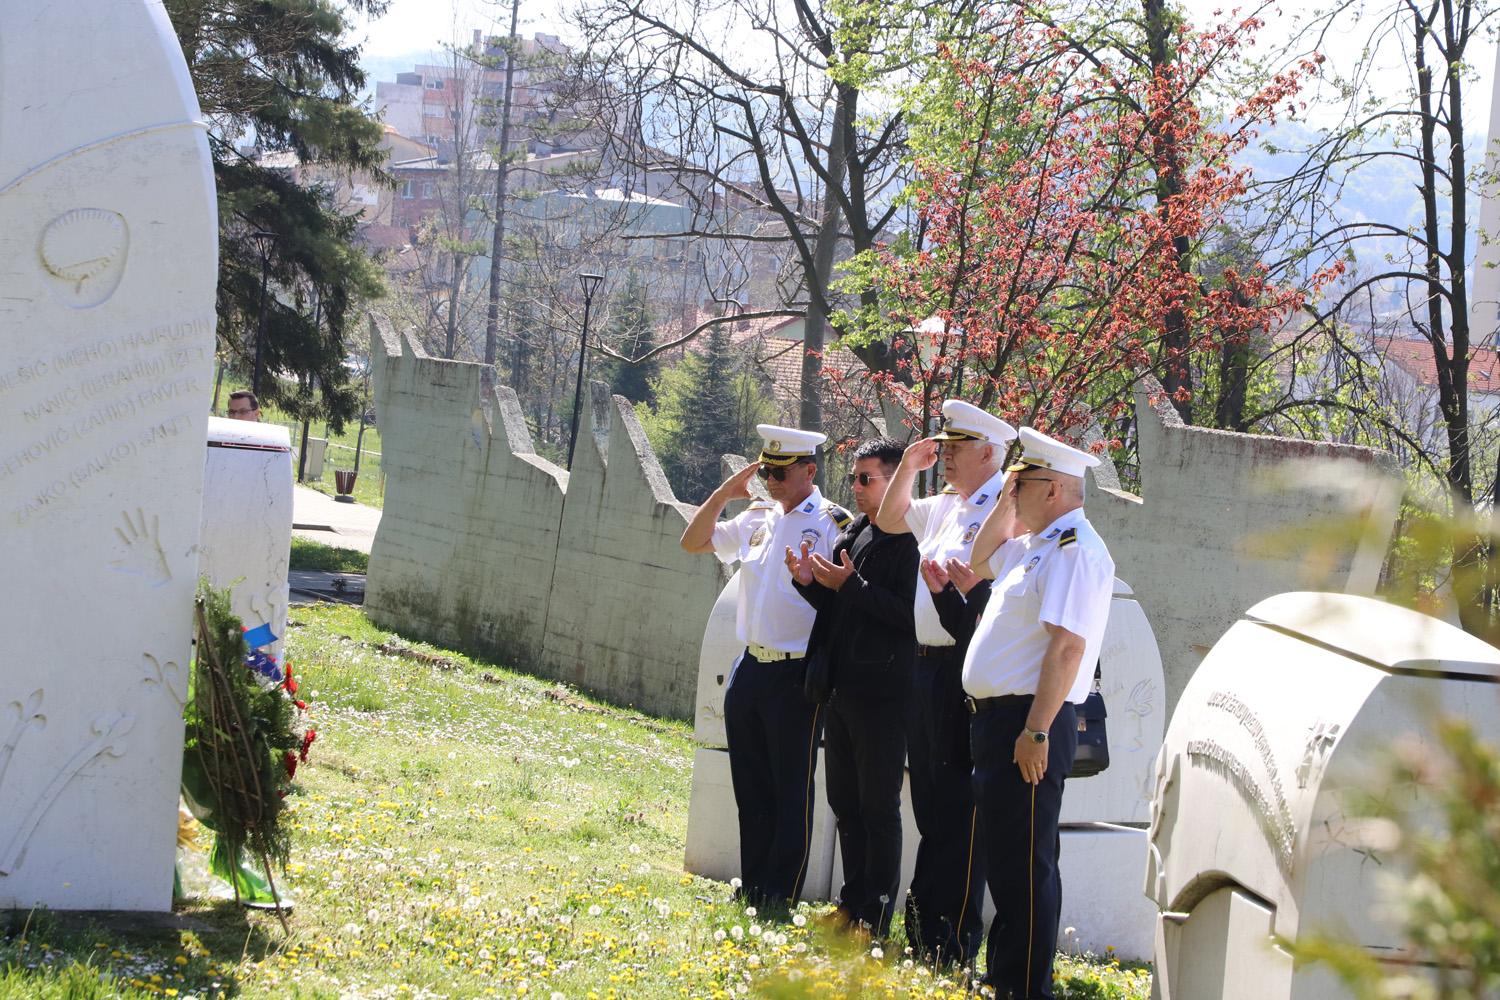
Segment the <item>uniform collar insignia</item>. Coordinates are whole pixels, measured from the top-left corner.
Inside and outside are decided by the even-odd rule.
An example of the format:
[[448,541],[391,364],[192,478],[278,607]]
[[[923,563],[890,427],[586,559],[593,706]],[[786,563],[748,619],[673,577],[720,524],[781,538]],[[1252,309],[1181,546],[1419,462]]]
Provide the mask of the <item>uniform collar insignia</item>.
[[982,506],[986,503],[990,495],[987,491],[979,494],[973,498],[973,505],[977,507]]
[[1062,529],[1058,527],[1054,527],[1045,534],[1044,538],[1049,540],[1056,537],[1060,533]]
[[809,501],[802,506],[801,511],[804,513],[810,513],[814,511],[815,505],[813,501]]

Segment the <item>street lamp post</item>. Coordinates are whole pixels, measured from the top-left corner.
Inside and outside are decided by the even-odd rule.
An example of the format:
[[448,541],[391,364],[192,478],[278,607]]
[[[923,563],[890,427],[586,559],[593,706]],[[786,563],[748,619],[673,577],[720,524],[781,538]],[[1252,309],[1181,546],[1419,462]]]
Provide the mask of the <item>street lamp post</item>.
[[585,364],[589,323],[592,299],[604,276],[596,273],[585,272],[578,274],[583,291],[585,308],[583,320],[579,362],[578,366],[567,467],[571,471],[577,439],[580,415],[582,384]]
[[252,392],[259,398],[261,390],[261,378],[263,367],[267,295],[270,254],[278,237],[274,232],[256,231],[250,235],[262,257],[262,270],[256,345],[252,383]]

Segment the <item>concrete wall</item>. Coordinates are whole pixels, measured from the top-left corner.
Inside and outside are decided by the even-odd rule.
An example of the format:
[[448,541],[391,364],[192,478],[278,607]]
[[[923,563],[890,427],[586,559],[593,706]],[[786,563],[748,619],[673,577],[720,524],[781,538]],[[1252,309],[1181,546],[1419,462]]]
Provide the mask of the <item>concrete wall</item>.
[[372,546],[365,607],[381,626],[492,656],[509,663],[538,663],[542,657],[553,567],[568,475],[534,453],[515,393],[491,385],[483,365],[427,358],[410,337],[394,333],[383,320],[372,320],[372,358],[387,485],[381,523]]
[[535,670],[646,711],[686,718],[692,716],[703,625],[727,576],[716,559],[685,554],[677,543],[693,507],[677,503],[628,401],[594,387],[570,474],[535,454],[514,391],[487,383],[483,365],[426,358],[415,344],[378,317],[372,321],[372,352],[387,485],[384,514],[372,548],[365,607],[377,624]]
[[1142,497],[1120,491],[1114,468],[1106,462],[1092,478],[1086,504],[1089,517],[1111,549],[1118,576],[1129,583],[1157,638],[1165,676],[1168,713],[1174,708],[1187,681],[1208,650],[1249,606],[1275,594],[1304,588],[1373,596],[1395,523],[1403,484],[1391,455],[1372,449],[1186,426],[1155,385],[1140,389],[1136,402]]

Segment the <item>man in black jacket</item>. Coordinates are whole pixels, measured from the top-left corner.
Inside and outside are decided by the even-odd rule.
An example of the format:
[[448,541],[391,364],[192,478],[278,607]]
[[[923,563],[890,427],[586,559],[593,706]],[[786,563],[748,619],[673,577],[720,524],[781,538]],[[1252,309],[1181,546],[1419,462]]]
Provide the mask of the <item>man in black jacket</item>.
[[815,553],[785,551],[796,588],[818,612],[809,642],[809,660],[826,653],[831,671],[831,690],[824,739],[827,795],[837,820],[845,878],[836,920],[855,925],[880,939],[887,935],[900,883],[902,828],[900,805],[906,748],[905,711],[915,653],[913,604],[919,558],[916,540],[911,533],[888,534],[871,523],[904,450],[890,438],[865,441],[855,452],[850,478],[859,515],[838,538],[830,561]]

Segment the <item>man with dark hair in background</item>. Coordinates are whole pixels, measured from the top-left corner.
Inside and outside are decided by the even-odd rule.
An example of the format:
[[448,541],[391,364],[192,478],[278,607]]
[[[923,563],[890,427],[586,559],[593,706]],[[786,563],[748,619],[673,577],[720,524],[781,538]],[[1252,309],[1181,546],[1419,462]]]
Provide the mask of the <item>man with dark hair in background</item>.
[[247,390],[239,390],[230,394],[226,412],[229,418],[254,422],[260,422],[261,414],[257,398],[254,393]]
[[913,612],[918,560],[917,540],[911,533],[887,534],[872,522],[904,451],[901,443],[883,437],[862,443],[854,453],[850,480],[859,516],[839,535],[829,559],[801,544],[799,551],[787,546],[784,556],[798,591],[818,611],[809,644],[809,655],[827,654],[831,681],[824,739],[827,797],[837,821],[845,877],[833,922],[882,938],[887,936],[899,887],[902,836],[901,795],[906,748],[905,719],[915,648]]

